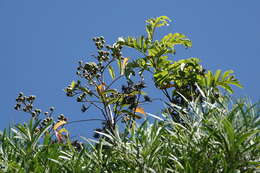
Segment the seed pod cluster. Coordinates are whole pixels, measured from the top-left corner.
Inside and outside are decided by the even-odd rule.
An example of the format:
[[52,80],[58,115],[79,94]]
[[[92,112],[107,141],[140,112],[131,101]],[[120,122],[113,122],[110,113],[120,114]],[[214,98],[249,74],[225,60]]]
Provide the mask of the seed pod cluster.
[[86,97],[86,93],[84,93],[80,94],[77,98],[77,102],[82,102],[85,97]]
[[[49,110],[43,113],[45,117],[41,120],[39,117],[42,111],[40,109],[34,108],[33,104],[36,98],[34,95],[29,96],[25,96],[21,91],[16,99],[17,104],[15,105],[15,109],[18,110],[24,111],[25,112],[31,114],[32,118],[34,118],[38,121],[39,120],[40,122],[34,130],[34,134],[38,134],[44,131],[45,132],[44,134],[48,133],[50,134],[55,129],[51,128],[47,129],[47,132],[46,130],[46,126],[48,126],[50,124],[54,125],[55,123],[52,116],[55,110],[55,108],[54,107],[50,107]],[[60,114],[57,119],[58,119],[58,123],[60,121],[66,121],[67,123],[67,117],[66,117],[62,114]],[[80,143],[75,142],[75,148],[78,149],[80,148]]]
[[99,49],[97,59],[99,62],[108,61],[109,59],[109,55],[110,53],[108,51],[100,50]]
[[67,121],[67,118],[62,114],[60,114],[57,119],[59,120],[57,121]]
[[49,124],[49,123],[53,121],[53,118],[51,117],[46,117],[41,123],[42,127],[41,125],[42,128]]
[[70,85],[66,88],[65,89],[66,95],[69,97],[73,97],[75,95],[74,91],[77,90],[80,85],[80,81],[78,80],[75,84],[74,82],[74,86]]
[[116,43],[111,46],[107,46],[106,48],[112,52],[111,55],[114,59],[122,59],[122,52],[121,51],[123,47],[122,46],[122,45]]
[[14,108],[16,110],[22,110],[24,112],[31,114],[32,117],[35,118],[39,116],[41,112],[41,110],[36,108],[34,108],[33,104],[34,100],[35,102],[36,96],[33,95],[29,96],[25,96],[21,91],[16,99],[16,103],[17,102]]
[[96,48],[99,50],[100,50],[104,47],[105,41],[103,36],[99,36],[101,37],[95,37],[92,39],[95,43]]
[[102,68],[102,65],[101,64],[97,64],[94,62],[90,62],[86,63],[80,62],[78,67],[77,70],[77,75],[81,77],[86,79],[87,81],[91,81],[95,79],[93,78],[99,78],[100,76],[100,72]]

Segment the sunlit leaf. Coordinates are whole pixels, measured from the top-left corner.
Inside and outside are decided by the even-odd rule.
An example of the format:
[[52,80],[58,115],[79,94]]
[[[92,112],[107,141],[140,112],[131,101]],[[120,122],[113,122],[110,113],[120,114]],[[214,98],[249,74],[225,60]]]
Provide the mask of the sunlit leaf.
[[61,126],[67,123],[67,121],[61,120],[62,121],[58,121],[53,127],[54,130],[56,130]]
[[115,73],[114,70],[112,66],[108,66],[109,73],[112,79],[116,78],[115,77]]
[[73,90],[75,88],[76,84],[75,80],[74,82],[73,80],[70,85],[71,90]]
[[191,47],[192,45],[192,44],[191,40],[190,40],[184,35],[180,33],[171,33],[167,35],[162,38],[161,42],[165,44],[167,47],[172,48],[176,45],[182,45],[186,47]]
[[153,36],[155,28],[169,25],[169,23],[171,20],[166,16],[159,16],[161,17],[153,18],[146,20],[147,26],[146,24],[146,29],[149,41],[150,40],[154,39],[153,38]]
[[222,77],[222,80],[225,80],[231,73],[235,73],[234,72],[233,70],[227,70],[229,71],[225,71]]
[[147,49],[149,43],[148,39],[143,36],[136,38],[132,37],[128,37],[123,39],[123,38],[119,41],[121,45],[124,45],[129,47],[134,48],[139,51],[143,53],[145,53]]
[[116,93],[119,93],[114,89],[108,89],[102,92],[105,94]]
[[137,107],[135,110],[135,112],[143,114],[145,114],[145,112],[143,108],[141,107]]
[[219,81],[221,74],[222,71],[221,70],[217,70],[215,73],[215,81]]
[[102,95],[105,89],[105,84],[103,83],[99,85],[96,87],[96,89],[99,95]]
[[61,129],[57,132],[61,134],[64,133],[68,134],[68,130],[64,128]]
[[121,75],[123,75],[125,71],[126,66],[128,62],[128,58],[124,58],[122,62],[121,69]]

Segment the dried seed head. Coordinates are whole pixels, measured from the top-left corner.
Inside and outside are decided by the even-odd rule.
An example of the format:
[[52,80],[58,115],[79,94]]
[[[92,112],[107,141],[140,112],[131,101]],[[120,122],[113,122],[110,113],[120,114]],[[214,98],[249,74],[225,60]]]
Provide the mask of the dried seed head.
[[23,92],[20,92],[19,95],[19,97],[22,97],[24,95]]
[[55,108],[54,107],[50,107],[49,109],[52,113],[53,112]]
[[33,118],[36,117],[37,113],[35,111],[31,113],[31,114]]

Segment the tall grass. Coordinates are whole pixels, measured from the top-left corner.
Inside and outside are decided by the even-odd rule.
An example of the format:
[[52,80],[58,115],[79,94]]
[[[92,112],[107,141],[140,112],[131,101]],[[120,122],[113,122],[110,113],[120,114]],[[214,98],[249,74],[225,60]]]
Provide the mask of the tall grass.
[[153,121],[147,119],[140,124],[134,124],[126,127],[122,132],[117,128],[114,133],[106,132],[107,133],[99,132],[102,137],[98,140],[87,139],[83,137],[84,143],[75,143],[67,139],[66,143],[53,142],[52,137],[47,132],[51,125],[47,125],[46,128],[35,134],[35,128],[39,122],[32,120],[27,124],[20,124],[5,131],[1,134],[0,145],[0,163],[2,172],[179,172],[192,173],[199,172],[211,173],[256,172],[260,171],[260,131],[259,127],[260,123],[260,113],[259,104],[253,105],[242,99],[232,103],[228,100],[221,103],[211,104],[205,101],[201,104],[196,102],[189,102],[189,107],[183,115],[184,123],[180,124],[173,121],[168,117],[167,113],[157,118],[153,114]]

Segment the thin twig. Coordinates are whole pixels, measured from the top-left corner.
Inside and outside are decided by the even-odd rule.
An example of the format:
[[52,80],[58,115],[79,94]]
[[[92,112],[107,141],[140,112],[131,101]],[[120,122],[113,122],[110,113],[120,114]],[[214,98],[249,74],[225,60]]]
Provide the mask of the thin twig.
[[112,81],[108,86],[106,89],[107,90],[118,80],[123,76],[125,75],[121,75],[119,76]]
[[85,120],[77,120],[68,122],[66,125],[79,122],[83,122],[94,121],[106,121],[102,119],[87,119]]

